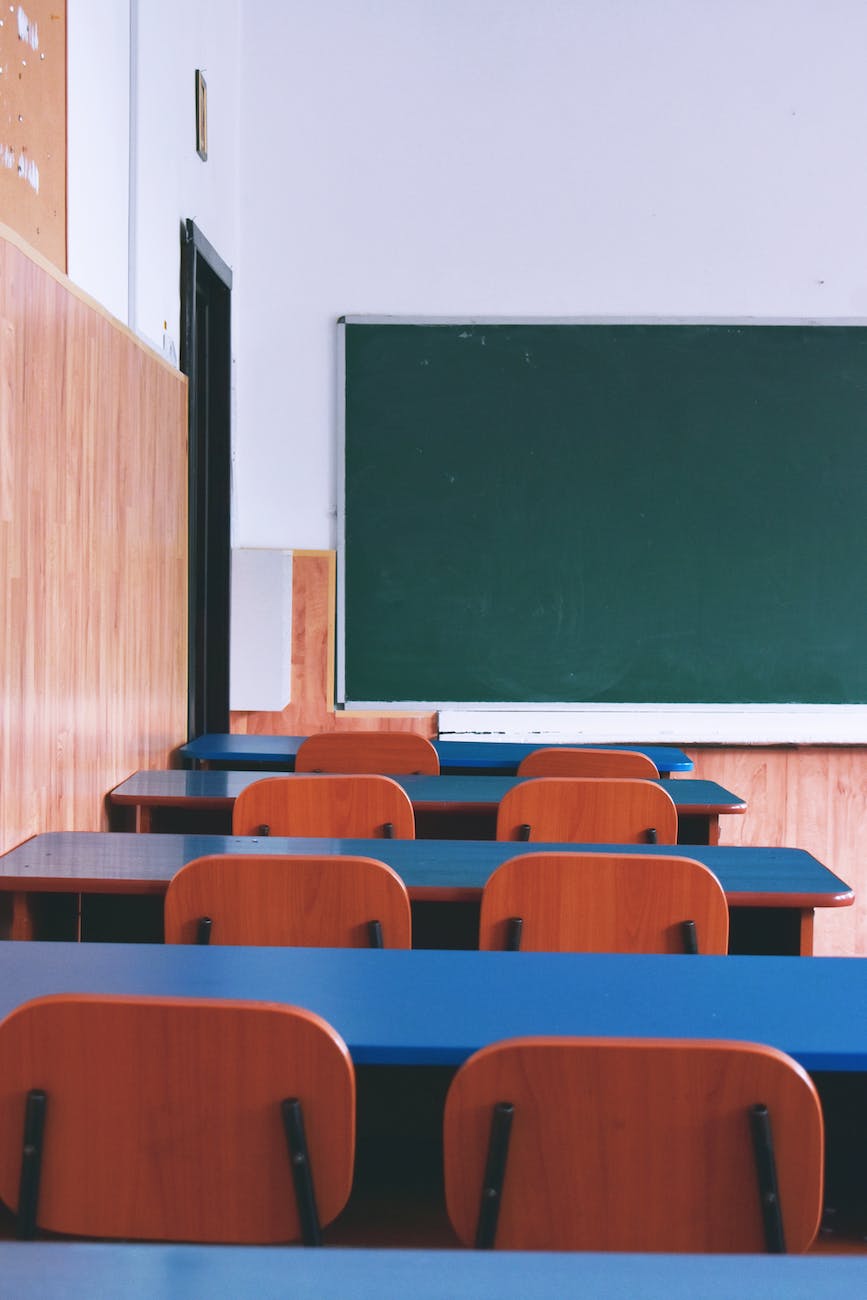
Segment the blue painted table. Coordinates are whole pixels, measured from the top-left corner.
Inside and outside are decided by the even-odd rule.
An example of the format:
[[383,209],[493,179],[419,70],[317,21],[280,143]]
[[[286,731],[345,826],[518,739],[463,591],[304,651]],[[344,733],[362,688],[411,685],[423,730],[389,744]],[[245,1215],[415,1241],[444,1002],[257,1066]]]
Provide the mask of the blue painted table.
[[301,1006],[321,1014],[343,1037],[357,1065],[456,1066],[485,1044],[524,1034],[728,1039],[766,1043],[789,1053],[810,1071],[867,1071],[867,963],[858,958],[716,957],[385,950],[170,946],[139,944],[33,943],[0,945],[0,1017],[30,998],[53,992],[91,992],[250,999]]
[[[416,816],[417,834],[429,837],[493,838],[498,804],[506,793],[523,779],[518,777],[469,775],[451,776],[400,775],[393,777],[410,796]],[[153,813],[168,809],[187,814],[229,814],[237,794],[264,775],[260,772],[221,770],[192,771],[175,769],[138,771],[111,791],[108,798],[113,809],[133,809],[135,829],[144,830],[159,829]],[[678,811],[678,843],[719,843],[719,815],[745,813],[746,805],[742,799],[713,781],[686,779],[659,781],[671,796]],[[218,823],[199,827],[204,830],[230,829]]]
[[[275,767],[293,771],[295,756],[304,736],[265,735],[248,735],[207,733],[179,747],[178,752],[183,760],[202,766],[220,765],[238,768]],[[437,740],[432,741],[438,753],[442,773],[514,774],[521,759],[537,748],[550,747],[544,742],[535,743],[496,741]],[[690,772],[694,762],[681,750],[673,746],[617,743],[603,745],[574,745],[579,748],[608,748],[636,750],[649,756],[662,776],[675,772]]]
[[679,1256],[628,1254],[494,1252],[222,1247],[52,1242],[4,1243],[0,1243],[0,1272],[7,1294],[19,1300],[87,1300],[103,1296],[122,1296],[126,1300],[232,1300],[249,1295],[261,1300],[321,1300],[325,1297],[351,1297],[355,1300],[389,1300],[410,1295],[416,1300],[556,1300],[580,1294],[598,1300],[637,1296],[646,1300],[768,1300],[773,1296],[793,1300],[851,1300],[867,1288],[867,1258],[794,1256]]
[[[406,1156],[403,1149],[440,1131],[443,1095],[454,1068],[487,1043],[526,1034],[720,1039],[766,1043],[787,1052],[818,1078],[819,1086],[853,1084],[859,1100],[867,1064],[867,963],[857,958],[701,957],[253,948],[95,944],[0,944],[0,1017],[34,996],[65,992],[245,999],[300,1006],[320,1014],[344,1038],[359,1073],[359,1148],[375,1154],[375,1164]],[[828,1159],[841,1151],[863,1152],[863,1117],[839,1125],[827,1092],[823,1096],[827,1124],[838,1126]],[[434,1144],[430,1167],[422,1165],[434,1186],[439,1157]],[[410,1152],[413,1172],[424,1155],[424,1142]],[[863,1181],[863,1161],[855,1159],[856,1187]],[[373,1144],[361,1141],[361,1133],[377,1137]]]
[[[334,853],[375,857],[387,863],[402,877],[415,903],[477,906],[482,888],[490,873],[510,856],[546,849],[671,854],[671,846],[549,845],[494,841],[264,838],[209,835],[135,835],[107,832],[48,832],[30,839],[0,857],[0,889],[12,902],[12,937],[32,938],[39,898],[45,893],[163,895],[171,877],[188,861],[208,854],[234,852],[309,854]],[[740,924],[752,933],[748,950],[809,954],[812,950],[814,908],[848,906],[855,900],[851,888],[806,851],[792,848],[696,845],[683,850],[715,872],[725,891],[731,908],[733,940]]]

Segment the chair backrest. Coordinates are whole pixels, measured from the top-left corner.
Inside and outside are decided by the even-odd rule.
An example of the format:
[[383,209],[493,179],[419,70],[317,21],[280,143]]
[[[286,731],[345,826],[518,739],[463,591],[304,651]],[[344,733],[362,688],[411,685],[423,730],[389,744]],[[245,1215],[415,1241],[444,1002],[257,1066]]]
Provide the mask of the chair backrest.
[[523,776],[625,777],[655,779],[660,776],[657,767],[647,755],[639,751],[598,748],[577,748],[557,746],[537,749],[528,754],[518,765],[517,774]]
[[[458,1070],[447,1096],[444,1117],[444,1166],[447,1209],[454,1229],[465,1244],[494,1245],[510,1249],[748,1253],[781,1248],[772,1222],[766,1223],[762,1209],[773,1211],[768,1179],[757,1175],[768,1164],[762,1106],[769,1116],[785,1247],[794,1252],[806,1250],[816,1236],[821,1212],[824,1138],[821,1106],[813,1084],[800,1065],[775,1048],[735,1042],[609,1039],[521,1038],[486,1047]],[[499,1196],[497,1167],[506,1169]]]
[[303,740],[296,753],[295,772],[301,772],[438,775],[440,771],[439,755],[430,740],[420,734],[377,730],[349,732],[317,733]]
[[83,1236],[205,1242],[274,1243],[300,1239],[305,1215],[297,1195],[286,1131],[300,1104],[320,1224],[334,1220],[347,1202],[352,1182],[355,1139],[355,1079],[347,1047],[328,1023],[306,1010],[269,1004],[208,999],[59,995],[37,999],[16,1009],[0,1025],[0,1198],[21,1216],[31,1202],[31,1186],[20,1187],[26,1100],[33,1090],[44,1093],[44,1130],[35,1222],[47,1231]]
[[[636,952],[726,954],[728,943],[729,915],[725,894],[716,876],[702,864],[687,858],[638,854],[545,852],[531,853],[504,862],[489,878],[482,893],[479,946],[483,949],[515,948],[530,951]],[[512,934],[520,934],[519,944],[510,940]]]
[[386,776],[363,774],[359,775],[306,775],[269,777],[251,783],[236,798],[233,810],[232,829],[234,835],[264,835],[363,838],[415,838],[415,818],[410,798],[397,783]]
[[[208,942],[213,944],[286,945],[317,947],[411,947],[411,915],[408,895],[402,880],[388,865],[370,858],[331,855],[301,856],[228,854],[202,857],[187,864],[171,879],[164,902],[165,938],[168,943],[200,943],[200,921],[208,918]],[[372,943],[372,927],[377,927],[381,943]]]
[[509,790],[499,803],[496,831],[497,840],[529,840],[545,842],[625,843],[651,843],[674,844],[677,840],[677,810],[672,798],[662,786],[643,779],[621,778],[539,777],[520,782]]

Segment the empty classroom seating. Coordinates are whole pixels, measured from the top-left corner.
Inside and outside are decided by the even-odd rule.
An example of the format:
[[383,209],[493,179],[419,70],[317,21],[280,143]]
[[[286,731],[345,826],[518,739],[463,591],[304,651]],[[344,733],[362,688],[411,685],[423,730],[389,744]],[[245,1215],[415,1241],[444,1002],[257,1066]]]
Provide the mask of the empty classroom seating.
[[519,1038],[482,1048],[458,1070],[447,1095],[444,1124],[444,1168],[447,1209],[454,1228],[464,1244],[511,1249],[700,1252],[805,1251],[819,1230],[823,1180],[823,1118],[814,1085],[800,1065],[775,1048],[734,1042],[623,1039]]
[[483,949],[518,949],[532,951],[652,952],[726,954],[730,916],[724,892],[714,873],[700,863],[683,857],[606,853],[539,852],[526,854],[503,863],[489,878],[482,891],[479,946]]
[[250,784],[235,799],[231,829],[235,835],[318,836],[364,838],[415,838],[415,819],[411,801],[403,789],[387,776],[367,774],[270,776]]
[[190,862],[170,880],[165,900],[165,939],[171,943],[248,944],[260,946],[289,945],[316,947],[411,947],[411,919],[408,893],[400,877],[388,866],[371,858],[342,856],[211,855]]
[[502,840],[534,840],[542,842],[629,843],[676,844],[678,820],[676,807],[670,795],[662,786],[646,780],[631,778],[541,777],[520,782],[500,800],[495,837]]

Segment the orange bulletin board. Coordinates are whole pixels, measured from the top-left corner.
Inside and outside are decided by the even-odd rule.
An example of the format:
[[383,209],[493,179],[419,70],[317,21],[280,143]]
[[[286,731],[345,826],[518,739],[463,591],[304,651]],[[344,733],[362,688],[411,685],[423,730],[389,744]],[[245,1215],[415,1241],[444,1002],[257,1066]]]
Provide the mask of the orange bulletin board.
[[7,224],[62,271],[66,268],[66,0],[25,0],[21,5],[0,0],[0,221]]

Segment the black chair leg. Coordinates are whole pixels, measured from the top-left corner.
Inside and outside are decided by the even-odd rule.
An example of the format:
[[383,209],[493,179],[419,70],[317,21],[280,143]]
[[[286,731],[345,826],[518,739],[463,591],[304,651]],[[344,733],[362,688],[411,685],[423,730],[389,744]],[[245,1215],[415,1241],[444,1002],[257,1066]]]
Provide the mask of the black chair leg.
[[47,1098],[45,1091],[34,1089],[28,1092],[26,1101],[17,1223],[17,1237],[21,1240],[31,1240],[36,1232],[38,1199],[41,1171],[44,1125]]
[[658,841],[658,833],[656,827],[649,827],[645,832],[646,842],[650,844],[656,844]]
[[514,1108],[511,1102],[497,1102],[493,1108],[488,1151],[481,1195],[481,1201],[475,1243],[476,1249],[490,1249],[494,1247],[502,1194]]
[[198,918],[196,934],[196,944],[203,946],[210,945],[212,926],[213,923],[211,918],[205,916]]
[[523,917],[509,917],[507,923],[506,946],[506,951],[519,951],[521,946],[523,922]]
[[281,1106],[284,1126],[292,1169],[303,1242],[304,1246],[322,1246],[321,1228],[315,1198],[313,1179],[306,1139],[301,1102],[296,1098],[283,1099]]
[[518,833],[516,837],[518,841],[527,842],[530,840],[531,828],[530,824],[523,823],[518,826]]
[[699,952],[696,927],[694,920],[686,920],[681,923],[681,930],[683,945],[684,954],[697,955]]
[[756,1164],[756,1170],[766,1246],[768,1253],[786,1253],[786,1248],[769,1111],[765,1104],[756,1104],[750,1108],[750,1120]]
[[384,946],[381,922],[375,919],[368,922],[368,931],[369,947],[376,949],[382,949]]

